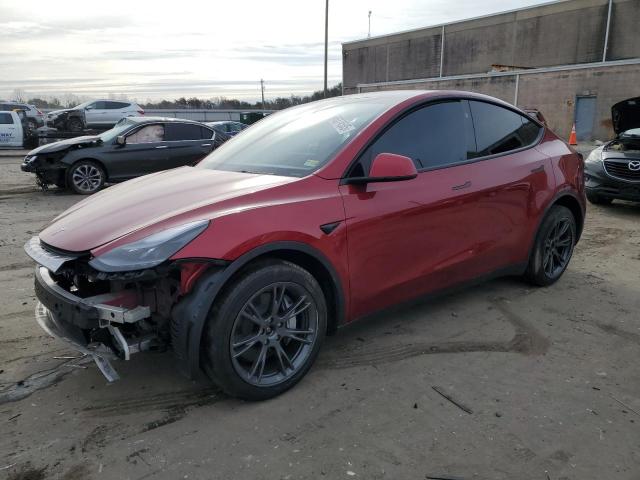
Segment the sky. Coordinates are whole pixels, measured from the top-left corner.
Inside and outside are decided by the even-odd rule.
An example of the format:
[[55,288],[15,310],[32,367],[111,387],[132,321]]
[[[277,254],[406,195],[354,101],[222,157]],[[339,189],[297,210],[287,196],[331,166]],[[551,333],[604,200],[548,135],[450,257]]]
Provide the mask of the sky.
[[[259,79],[264,78],[266,98],[308,94],[323,87],[324,23],[325,0],[180,0],[176,2],[139,0],[59,0],[0,0],[0,98],[11,98],[16,89],[21,89],[28,97],[77,95],[83,98],[126,98],[142,101],[196,96],[202,98],[224,97],[255,101],[260,97]],[[342,74],[341,43],[368,37],[368,12],[371,11],[371,35],[376,36],[544,3],[549,0],[329,0],[329,45],[328,82],[330,86],[340,82]]]

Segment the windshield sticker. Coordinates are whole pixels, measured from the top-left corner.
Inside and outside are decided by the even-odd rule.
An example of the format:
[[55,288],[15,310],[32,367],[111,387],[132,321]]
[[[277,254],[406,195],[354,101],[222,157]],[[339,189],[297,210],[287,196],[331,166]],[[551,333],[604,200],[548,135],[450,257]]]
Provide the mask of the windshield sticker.
[[320,163],[319,160],[317,160],[309,159],[304,162],[304,166],[309,167],[315,167]]
[[333,127],[339,134],[343,135],[348,133],[355,129],[355,126],[348,122],[342,117],[334,117],[329,121]]

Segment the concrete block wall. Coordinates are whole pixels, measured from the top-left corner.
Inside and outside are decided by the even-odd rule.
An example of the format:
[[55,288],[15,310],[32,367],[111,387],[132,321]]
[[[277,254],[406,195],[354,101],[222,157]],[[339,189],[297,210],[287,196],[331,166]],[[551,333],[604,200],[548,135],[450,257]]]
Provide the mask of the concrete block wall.
[[[343,44],[343,82],[346,93],[353,92],[357,84],[482,73],[488,72],[493,64],[510,65],[529,68],[597,62],[603,57],[609,0],[569,0],[496,15]],[[613,0],[607,59],[614,60],[640,57],[640,0]],[[440,67],[443,28],[444,32],[444,52],[441,72]]]

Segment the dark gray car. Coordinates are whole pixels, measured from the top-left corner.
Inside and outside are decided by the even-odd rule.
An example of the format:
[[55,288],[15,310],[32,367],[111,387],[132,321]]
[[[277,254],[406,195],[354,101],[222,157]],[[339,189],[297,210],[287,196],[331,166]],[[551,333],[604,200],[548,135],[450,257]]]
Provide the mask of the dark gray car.
[[594,204],[607,205],[616,199],[640,202],[640,97],[625,100],[612,106],[612,125],[617,138],[593,150],[585,161],[585,185],[587,199]]
[[199,122],[171,118],[131,117],[121,120],[114,128],[96,136],[82,136],[41,146],[29,152],[21,166],[22,171],[35,173],[39,183],[43,186],[54,184],[61,188],[67,187],[80,194],[91,194],[99,190],[107,182],[118,182],[155,172],[196,163],[228,139],[229,137]]

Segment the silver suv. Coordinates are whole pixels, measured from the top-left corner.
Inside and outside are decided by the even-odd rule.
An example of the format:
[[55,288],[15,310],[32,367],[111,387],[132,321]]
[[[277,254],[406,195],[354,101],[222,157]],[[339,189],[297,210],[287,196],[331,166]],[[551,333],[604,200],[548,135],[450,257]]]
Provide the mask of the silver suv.
[[47,124],[56,128],[74,131],[79,131],[85,128],[108,128],[112,127],[122,119],[129,117],[144,115],[144,109],[135,103],[127,101],[113,100],[93,100],[81,104],[70,109],[58,110],[50,112],[47,116]]
[[0,111],[24,110],[26,114],[28,125],[34,129],[44,125],[44,114],[38,108],[33,105],[19,102],[0,100]]

